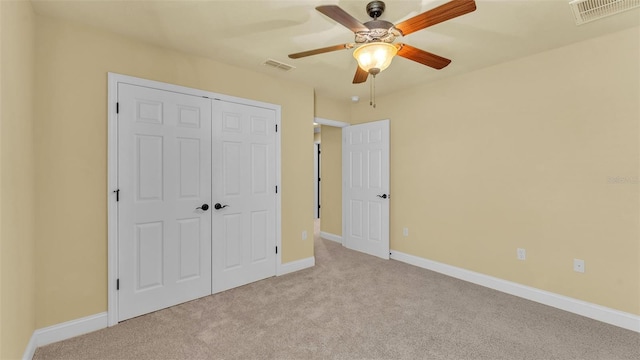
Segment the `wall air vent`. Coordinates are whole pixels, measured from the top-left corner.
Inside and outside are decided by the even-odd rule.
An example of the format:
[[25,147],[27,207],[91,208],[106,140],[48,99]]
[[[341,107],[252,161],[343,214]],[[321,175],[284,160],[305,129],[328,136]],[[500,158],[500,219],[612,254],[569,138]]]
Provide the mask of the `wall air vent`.
[[267,59],[263,64],[264,65],[272,67],[283,71],[287,71],[291,70],[295,68],[294,66],[283,63],[276,60],[271,59]]
[[640,0],[571,0],[569,4],[573,12],[576,24],[579,25],[622,12],[628,10],[638,7],[640,7]]

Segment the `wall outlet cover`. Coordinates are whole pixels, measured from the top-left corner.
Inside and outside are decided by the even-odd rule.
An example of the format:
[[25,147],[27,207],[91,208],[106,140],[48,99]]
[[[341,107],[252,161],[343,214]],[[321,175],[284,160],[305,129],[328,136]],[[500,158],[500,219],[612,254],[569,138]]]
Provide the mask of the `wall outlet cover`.
[[586,272],[585,271],[585,264],[584,260],[580,259],[574,259],[573,266],[574,271],[582,273]]
[[520,260],[525,260],[526,258],[526,249],[520,248],[518,248],[517,251],[517,259]]

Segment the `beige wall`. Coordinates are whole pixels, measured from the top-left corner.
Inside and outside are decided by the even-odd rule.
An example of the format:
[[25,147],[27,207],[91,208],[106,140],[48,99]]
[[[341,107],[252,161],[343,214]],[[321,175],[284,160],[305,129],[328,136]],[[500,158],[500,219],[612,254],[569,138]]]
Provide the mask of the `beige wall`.
[[33,210],[35,206],[34,185],[33,89],[34,81],[34,19],[30,1],[0,1],[0,198],[0,359],[21,359],[35,328],[36,316],[35,306],[34,251],[35,238],[34,229],[35,219]]
[[[391,119],[391,248],[399,251],[635,314],[640,314],[639,151],[640,94],[640,29],[636,28],[539,54],[384,97],[379,97],[377,109],[373,110],[365,103],[353,107],[351,122],[357,123],[386,118]],[[572,271],[573,258],[585,259],[587,271],[583,274]],[[527,261],[515,260],[518,246],[527,250]],[[402,227],[409,227],[410,237],[402,237]]]
[[89,28],[39,16],[37,22],[37,158],[38,180],[36,184],[39,204],[37,208],[37,324],[38,328],[106,311],[107,303],[107,72],[113,72],[282,105],[282,263],[313,256],[313,241],[301,241],[302,230],[312,234],[313,164],[312,154],[314,102],[313,89],[201,58],[171,51]]
[[322,168],[321,195],[321,222],[320,220],[321,231],[331,234],[338,235],[342,234],[341,202],[342,192],[342,157],[341,153],[342,149],[342,128],[327,126],[321,126],[322,138],[322,157],[321,164]]
[[331,120],[346,122],[350,115],[350,102],[346,100],[342,101],[322,96],[315,94],[315,113],[314,111],[315,117]]

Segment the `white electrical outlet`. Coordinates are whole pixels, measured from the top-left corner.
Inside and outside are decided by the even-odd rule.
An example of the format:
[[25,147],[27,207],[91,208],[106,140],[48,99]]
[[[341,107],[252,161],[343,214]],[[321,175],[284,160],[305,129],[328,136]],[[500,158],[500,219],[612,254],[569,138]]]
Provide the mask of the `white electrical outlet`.
[[578,259],[574,259],[573,266],[574,271],[582,273],[586,272],[585,271],[585,264],[584,260]]
[[520,260],[525,260],[526,258],[526,250],[522,248],[518,248],[517,251],[517,259]]
[[302,232],[302,240],[306,240],[307,238],[307,232],[306,230]]
[[406,237],[409,235],[409,231],[407,227],[404,227],[403,230],[403,236]]

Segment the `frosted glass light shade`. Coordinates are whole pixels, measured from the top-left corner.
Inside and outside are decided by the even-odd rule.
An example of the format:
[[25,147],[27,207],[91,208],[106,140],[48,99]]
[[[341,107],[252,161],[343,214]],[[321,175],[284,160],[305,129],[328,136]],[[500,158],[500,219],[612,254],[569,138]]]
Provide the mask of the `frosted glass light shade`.
[[353,53],[354,58],[356,59],[360,68],[368,72],[372,69],[378,69],[380,73],[390,65],[393,58],[397,53],[397,48],[392,44],[381,42],[374,42],[372,43],[365,44],[356,49]]

